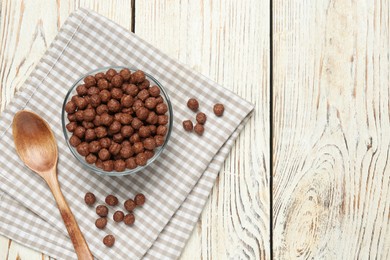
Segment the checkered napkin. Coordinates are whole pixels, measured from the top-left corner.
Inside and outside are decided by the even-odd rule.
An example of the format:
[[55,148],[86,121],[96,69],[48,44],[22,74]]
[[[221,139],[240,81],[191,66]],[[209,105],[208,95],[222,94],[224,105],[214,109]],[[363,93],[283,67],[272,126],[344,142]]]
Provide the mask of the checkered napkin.
[[[26,167],[17,156],[13,143],[11,125],[14,114],[21,109],[33,110],[49,122],[57,139],[59,151],[58,176],[61,188],[95,257],[99,259],[138,259],[143,257],[149,259],[178,258],[205,204],[218,172],[234,141],[250,115],[253,108],[251,104],[203,76],[178,63],[115,23],[89,10],[80,9],[69,17],[54,41],[21,90],[2,114],[0,124],[0,191],[0,233],[24,244],[58,258],[71,259],[76,257],[51,192],[42,179]],[[68,89],[80,76],[97,67],[124,65],[144,70],[160,81],[166,88],[172,102],[174,114],[173,130],[169,143],[159,159],[140,173],[131,176],[117,177],[102,177],[82,167],[69,151],[63,136],[60,119],[62,103]],[[84,204],[83,197],[87,191],[93,191],[98,199],[97,204],[102,203],[106,195],[115,194],[121,202],[141,192],[147,196],[147,204],[135,211],[136,222],[131,228],[112,221],[112,212],[121,209],[122,205],[110,209],[109,222],[105,230],[99,230],[94,227],[95,211]],[[185,106],[189,97],[198,97],[202,111],[209,114],[205,132],[202,137],[183,131],[181,123],[184,119],[194,118],[194,114]],[[225,117],[218,118],[212,114],[212,106],[218,102],[225,104]],[[114,234],[117,240],[113,248],[107,248],[102,243],[102,238],[107,234]]]

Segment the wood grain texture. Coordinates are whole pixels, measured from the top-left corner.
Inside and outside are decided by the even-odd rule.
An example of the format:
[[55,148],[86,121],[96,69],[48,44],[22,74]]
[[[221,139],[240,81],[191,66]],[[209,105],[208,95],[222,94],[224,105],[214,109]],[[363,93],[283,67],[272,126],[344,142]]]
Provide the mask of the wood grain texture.
[[136,34],[172,57],[189,66],[196,71],[206,75],[248,100],[256,104],[255,113],[234,146],[221,171],[206,207],[180,259],[269,259],[269,217],[269,116],[269,46],[269,1],[170,1],[165,1],[136,1],[136,17],[135,30]]
[[[126,28],[131,29],[132,13],[131,0],[73,0],[41,1],[19,0],[0,0],[0,89],[1,93],[0,102],[0,111],[2,111],[14,95],[17,90],[21,87],[57,34],[59,29],[71,12],[81,7],[88,8],[108,17],[119,24]],[[49,257],[21,245],[4,237],[0,236],[0,259],[49,259]]]
[[390,169],[389,163],[390,131],[389,116],[390,45],[390,12],[389,1],[380,0],[372,1],[365,0],[347,1],[343,0],[293,1],[274,0],[274,18],[273,22],[274,38],[274,109],[273,122],[274,126],[273,219],[274,255],[276,259],[390,259]]

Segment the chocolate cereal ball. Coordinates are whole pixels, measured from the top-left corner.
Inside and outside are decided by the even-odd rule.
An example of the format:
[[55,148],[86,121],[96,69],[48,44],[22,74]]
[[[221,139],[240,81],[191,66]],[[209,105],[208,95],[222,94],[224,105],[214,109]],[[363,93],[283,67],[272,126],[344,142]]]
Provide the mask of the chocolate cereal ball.
[[87,109],[85,110],[84,111],[83,116],[83,120],[89,122],[93,121],[96,115],[96,113],[94,109]]
[[155,85],[149,88],[149,92],[150,96],[154,97],[158,97],[160,94],[160,90],[158,86]]
[[128,212],[132,212],[136,207],[136,203],[131,199],[129,199],[124,202],[124,207]]
[[98,94],[99,94],[100,91],[99,88],[95,87],[90,87],[88,90],[88,95],[93,96],[91,95]]
[[96,138],[96,134],[94,129],[86,129],[85,135],[84,140],[85,138],[85,141],[89,142],[95,140]]
[[168,106],[164,103],[159,103],[156,107],[156,113],[160,115],[161,115],[165,114],[168,110]]
[[114,163],[114,170],[118,172],[121,172],[125,170],[126,168],[126,164],[124,160],[120,159],[119,160],[115,160]]
[[90,192],[87,192],[85,195],[84,200],[86,204],[90,206],[94,204],[96,202],[96,198],[94,194]]
[[[111,92],[109,90],[105,89],[106,90],[102,90],[99,94],[100,99],[102,103],[107,103],[111,98]],[[108,112],[108,108],[107,106],[107,111],[105,112]]]
[[99,94],[95,94],[91,96],[89,100],[89,102],[93,108],[94,108],[98,107],[101,103],[101,98]]
[[90,76],[85,77],[84,80],[85,86],[88,87],[94,86],[96,84],[96,80],[94,76],[88,75]]
[[101,115],[105,113],[108,113],[108,108],[106,104],[103,104],[99,105],[96,109],[96,111],[97,115]]
[[113,215],[113,220],[116,222],[121,222],[124,218],[124,213],[121,211],[116,211]]
[[192,131],[193,129],[193,124],[191,120],[187,120],[183,121],[183,127],[185,131]]
[[104,148],[108,149],[111,145],[111,139],[106,137],[105,138],[101,138],[99,142],[100,142],[101,147]]
[[112,69],[109,69],[106,73],[106,79],[110,81],[111,81],[113,77],[117,74],[116,70]]
[[141,166],[145,166],[147,163],[148,158],[147,157],[144,153],[138,153],[135,158],[136,160],[137,165]]
[[195,125],[194,130],[198,135],[203,135],[204,130],[204,126],[203,125],[198,123],[198,124]]
[[167,126],[163,125],[159,125],[157,128],[156,133],[158,135],[165,136],[167,132],[167,128],[168,130]]
[[130,108],[133,104],[134,102],[134,98],[130,95],[129,95],[125,94],[127,95],[122,95],[121,99],[121,103],[122,107],[126,108]]
[[123,220],[126,225],[133,225],[135,221],[135,217],[134,214],[130,213],[128,214],[124,217],[124,220]]
[[154,150],[156,147],[156,143],[154,139],[155,138],[147,138],[143,141],[143,145],[146,150]]
[[99,159],[98,158],[95,164],[96,167],[102,169],[103,169],[103,161],[102,161]]
[[187,105],[191,110],[196,111],[198,110],[199,106],[199,105],[198,101],[194,98],[190,98],[187,103]]
[[97,83],[98,88],[101,90],[107,90],[109,87],[109,82],[105,79],[99,79]]
[[132,125],[133,129],[137,129],[136,130],[140,129],[140,128],[143,124],[143,123],[140,119],[136,118],[133,118],[132,122],[131,123],[131,127]]
[[105,199],[106,204],[107,204],[111,206],[116,206],[118,203],[118,198],[116,196],[112,195],[108,195]]
[[154,125],[150,125],[148,126],[149,128],[152,136],[153,134],[153,136],[156,135],[157,129],[158,128]]
[[144,153],[147,158],[147,159],[151,159],[154,155],[155,154],[154,151],[149,150],[145,150],[147,151],[144,151]]
[[122,98],[123,94],[122,90],[118,88],[113,88],[111,91],[111,96],[113,99],[120,100]]
[[93,141],[88,144],[89,150],[92,153],[98,153],[102,147],[99,141]]
[[136,162],[134,157],[129,157],[131,158],[126,159],[126,167],[130,169],[135,169],[137,166]]
[[72,122],[77,121],[75,113],[71,114],[68,114],[67,117],[70,122]]
[[149,93],[148,90],[144,89],[142,90],[138,93],[137,98],[142,101],[144,101],[149,97]]
[[158,118],[158,124],[160,125],[164,125],[168,124],[168,116],[166,115],[159,115]]
[[79,97],[74,100],[76,101],[74,101],[78,109],[81,110],[85,109],[88,105],[88,101],[85,99],[87,98]]
[[120,154],[121,158],[126,159],[132,157],[134,153],[131,146],[129,145],[123,145],[123,144],[122,142],[122,147],[119,154]]
[[121,125],[119,121],[113,121],[111,125],[110,124],[109,129],[110,133],[114,134],[120,132],[121,129]]
[[95,222],[95,226],[99,229],[104,229],[106,227],[107,223],[107,218],[105,217],[100,217],[102,218],[98,218]]
[[76,102],[70,101],[66,103],[65,107],[65,111],[70,114],[75,112],[77,108],[76,104],[74,103]]
[[134,129],[130,126],[128,125],[126,125],[121,128],[121,133],[124,138],[128,138],[129,137],[134,133]]
[[98,153],[99,159],[101,159],[103,161],[109,160],[111,156],[110,152],[106,149],[105,148],[101,149]]
[[86,130],[89,129],[94,128],[95,124],[94,126],[93,122],[82,121],[82,125]]
[[74,131],[76,128],[77,127],[77,123],[75,122],[69,122],[66,126],[67,130],[70,132],[74,132]]
[[151,132],[149,126],[141,126],[138,132],[139,136],[145,138],[150,136],[151,134]]
[[144,147],[142,142],[138,142],[134,143],[134,144],[132,148],[134,153],[138,154],[143,152],[144,151]]
[[124,138],[120,132],[118,133],[117,133],[112,136],[112,140],[115,142],[120,143],[124,140]]
[[112,155],[116,155],[119,154],[119,153],[121,149],[122,148],[120,144],[115,142],[112,142],[111,146],[109,147],[109,151]]
[[78,144],[76,148],[78,153],[82,156],[87,156],[89,153],[88,144],[87,142],[83,142],[79,144],[79,146]]
[[97,156],[91,153],[89,154],[85,157],[86,162],[89,164],[94,164],[97,160]]
[[143,82],[145,79],[145,75],[143,71],[139,70],[137,71],[132,74],[131,75],[131,83],[135,83],[135,84]]
[[219,117],[223,115],[224,111],[224,105],[219,103],[217,103],[216,105],[215,103],[213,110],[216,116],[220,116]]
[[156,144],[156,146],[162,146],[164,144],[165,140],[164,136],[158,135],[154,136],[154,137]]
[[108,133],[106,128],[103,126],[98,126],[100,127],[96,127],[95,130],[96,136],[97,138],[101,138],[106,137]]
[[133,144],[137,143],[135,142],[140,142],[140,137],[138,133],[134,133],[129,139],[129,141]]
[[110,100],[109,100],[107,104],[108,108],[109,111],[112,112],[116,112],[120,111],[121,106],[118,100],[112,99]]
[[149,110],[148,109],[144,107],[140,107],[137,111],[136,109],[136,116],[141,120],[145,120],[147,119],[149,114]]
[[203,112],[199,112],[196,116],[196,121],[200,124],[204,124],[206,122],[207,118],[207,117]]
[[146,121],[148,124],[153,125],[157,124],[158,122],[158,117],[155,112],[153,112],[153,111],[149,113],[147,118]]
[[138,84],[138,86],[140,90],[147,89],[149,88],[150,84],[149,80],[145,79],[142,83]]
[[141,100],[137,99],[138,100],[135,100],[132,107],[134,112],[135,111],[136,111],[140,108],[144,106],[144,104]]
[[123,80],[122,76],[117,74],[118,75],[113,76],[111,80],[111,82],[113,86],[113,87],[118,88],[122,86],[124,80]]
[[104,161],[103,164],[103,170],[106,171],[113,171],[114,167],[114,164],[112,160],[106,160],[108,161]]
[[80,138],[74,135],[72,135],[69,140],[70,145],[74,147],[77,147],[81,142]]
[[83,84],[76,87],[77,94],[80,96],[84,96],[87,95],[88,91],[88,89],[85,84]]
[[124,80],[126,81],[130,79],[131,73],[129,69],[125,68],[126,69],[122,69],[119,73]]
[[107,113],[105,113],[101,115],[100,120],[101,118],[101,123],[106,126],[110,126],[114,119],[112,116]]
[[108,208],[106,206],[102,205],[98,205],[96,208],[96,214],[100,216],[101,217],[106,217],[108,214]]
[[100,72],[96,74],[95,77],[95,78],[97,82],[100,78],[101,79],[105,78],[105,74],[101,72]]
[[137,96],[137,95],[139,92],[139,90],[137,86],[133,84],[125,84],[123,87],[123,91],[127,94],[132,96],[133,97]]
[[142,194],[138,194],[136,195],[134,200],[137,206],[141,206],[145,203],[146,199],[144,195]]
[[130,114],[122,113],[119,119],[119,122],[123,125],[129,125],[131,122],[133,118],[132,117]]
[[104,245],[106,245],[108,247],[112,247],[114,245],[115,241],[115,237],[112,235],[108,235],[104,237],[103,240]]

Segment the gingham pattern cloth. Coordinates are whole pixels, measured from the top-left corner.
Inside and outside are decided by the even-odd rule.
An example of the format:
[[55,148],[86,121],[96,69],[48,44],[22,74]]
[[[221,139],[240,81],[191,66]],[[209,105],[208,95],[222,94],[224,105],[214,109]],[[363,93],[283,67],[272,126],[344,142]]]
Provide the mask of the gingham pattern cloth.
[[[89,10],[81,9],[71,14],[48,50],[26,82],[24,87],[1,115],[0,128],[0,191],[0,233],[38,250],[60,259],[72,259],[76,257],[52,195],[42,179],[24,166],[18,157],[14,148],[11,127],[14,114],[21,109],[33,110],[49,122],[57,139],[59,152],[58,177],[63,192],[95,257],[99,259],[173,259],[179,256],[205,204],[218,172],[232,145],[253,110],[253,105],[212,81],[171,59],[130,32],[111,21]],[[68,89],[80,76],[96,68],[116,65],[124,65],[144,70],[160,81],[166,89],[173,105],[174,119],[172,135],[167,147],[157,161],[140,173],[131,176],[117,177],[102,177],[83,168],[70,152],[64,139],[61,126],[61,113],[62,103]],[[88,191],[93,191],[98,199],[97,204],[102,203],[106,195],[115,194],[121,202],[141,192],[147,196],[147,203],[135,212],[137,222],[131,228],[109,220],[105,231],[94,228],[95,210],[84,205],[83,196]],[[183,131],[181,124],[182,120],[196,116],[185,105],[189,97],[198,97],[202,111],[209,111],[205,132],[202,137]],[[225,104],[225,117],[218,118],[212,114],[212,106],[218,102]],[[102,243],[102,238],[107,234],[115,234],[116,242],[113,248],[107,248]],[[109,219],[114,211],[123,208],[122,203],[116,207],[110,207]]]

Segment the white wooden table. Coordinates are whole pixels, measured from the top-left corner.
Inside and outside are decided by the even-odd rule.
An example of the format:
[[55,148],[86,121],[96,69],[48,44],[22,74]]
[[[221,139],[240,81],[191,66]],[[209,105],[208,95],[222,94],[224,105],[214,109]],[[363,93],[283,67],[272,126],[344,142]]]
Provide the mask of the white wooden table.
[[[173,57],[206,75],[255,104],[255,113],[234,146],[221,171],[206,207],[182,255],[181,259],[271,259],[319,258],[334,259],[390,259],[390,113],[389,89],[390,73],[390,5],[388,0],[315,0],[311,1],[291,0],[202,1],[172,0],[146,1],[68,0],[46,1],[0,0],[0,68],[1,110],[8,103],[44,53],[70,12],[80,7],[90,8],[114,20]],[[0,237],[0,259],[49,259],[40,253],[22,246],[4,237]]]

